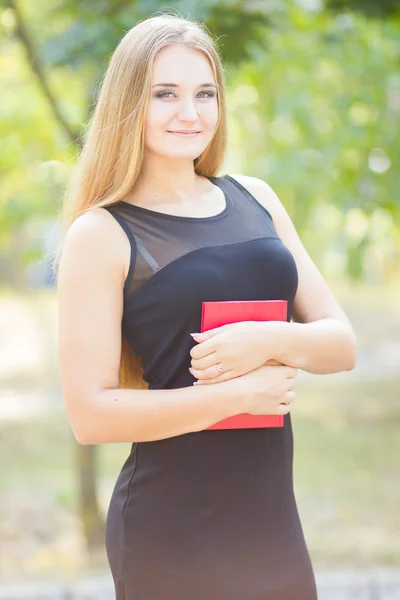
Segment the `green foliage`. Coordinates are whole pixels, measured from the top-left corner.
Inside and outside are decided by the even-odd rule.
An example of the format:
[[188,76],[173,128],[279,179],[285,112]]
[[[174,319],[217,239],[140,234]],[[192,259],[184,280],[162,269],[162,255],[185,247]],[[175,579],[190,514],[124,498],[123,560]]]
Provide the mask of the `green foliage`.
[[[394,225],[399,222],[398,173],[395,168],[399,151],[398,130],[400,115],[400,78],[397,72],[397,51],[394,42],[400,35],[394,24],[368,21],[364,18],[351,16],[337,19],[322,13],[307,13],[295,7],[288,13],[289,23],[284,30],[271,30],[269,34],[269,52],[255,53],[254,58],[230,76],[229,102],[233,133],[231,147],[235,168],[265,179],[278,193],[296,224],[304,243],[322,268],[346,269],[353,277],[360,277],[369,272],[371,277],[393,275],[397,268],[394,257],[398,256],[399,230]],[[246,140],[251,140],[251,149],[243,151]]]
[[400,17],[400,4],[399,0],[326,0],[327,7],[336,12],[346,11],[355,11],[370,16],[382,18],[393,17]]
[[[62,31],[55,31],[41,47],[42,58],[49,67],[68,65],[77,71],[85,62],[93,66],[97,60],[104,65],[104,60],[113,50],[120,40],[122,33],[141,20],[153,14],[172,13],[181,14],[206,23],[209,30],[218,40],[222,40],[221,47],[222,54],[226,63],[238,64],[249,57],[249,46],[266,47],[266,31],[271,23],[271,11],[266,3],[265,7],[240,2],[209,0],[200,4],[186,1],[176,2],[172,10],[159,0],[142,2],[99,2],[95,0],[87,0],[81,3],[74,0],[65,0],[51,11],[51,19],[65,18],[68,24]],[[275,6],[274,13],[278,12]]]
[[[177,13],[203,21],[218,43],[226,66],[230,135],[227,170],[258,176],[269,182],[281,197],[306,246],[321,267],[357,277],[391,278],[400,253],[398,173],[395,167],[399,152],[400,78],[396,50],[399,40],[399,23],[388,1],[380,3],[391,20],[371,19],[348,12],[338,15],[332,10],[340,5],[332,0],[327,11],[302,9],[294,2],[249,3],[236,0],[205,0],[201,3],[181,0],[171,8],[159,0],[116,1],[102,0],[62,0],[55,2],[21,0],[16,4],[11,0],[0,5],[0,19],[5,35],[0,54],[1,78],[5,92],[0,109],[2,186],[0,192],[0,246],[4,249],[27,223],[34,229],[47,217],[58,215],[62,190],[77,152],[77,140],[95,102],[96,89],[112,52],[123,34],[140,20],[156,13]],[[14,252],[20,245],[14,241],[9,259],[21,262],[23,256],[33,256],[38,248],[24,248],[19,258]],[[346,7],[368,12],[369,2],[347,3]],[[25,25],[30,46],[21,34],[21,18]]]

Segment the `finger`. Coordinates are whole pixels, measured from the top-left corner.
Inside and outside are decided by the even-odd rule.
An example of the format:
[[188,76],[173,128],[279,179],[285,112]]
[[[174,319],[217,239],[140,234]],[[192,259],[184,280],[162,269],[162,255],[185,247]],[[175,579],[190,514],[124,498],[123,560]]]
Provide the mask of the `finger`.
[[210,380],[223,375],[226,371],[224,369],[224,373],[218,374],[215,369],[215,364],[213,364],[213,366],[205,369],[201,369],[189,368],[190,373],[197,379],[204,380]]
[[283,401],[288,404],[292,403],[296,398],[296,393],[292,391],[288,391],[285,395]]
[[286,404],[280,404],[277,409],[278,410],[278,414],[282,414],[285,415],[289,413],[291,408],[290,405]]
[[216,360],[216,353],[214,350],[212,353],[208,354],[208,355],[198,359],[194,358],[191,361],[191,367],[198,370],[203,370],[208,368],[218,363],[218,360]]
[[211,379],[202,379],[197,381],[192,384],[195,385],[207,385],[221,382],[226,381],[235,377],[233,370],[229,370],[231,371],[227,371],[221,375],[215,377]]
[[215,342],[211,339],[191,348],[190,353],[191,358],[196,359],[201,359],[215,352]]
[[297,376],[298,370],[297,368],[288,367],[288,373],[287,377],[289,378],[293,378]]

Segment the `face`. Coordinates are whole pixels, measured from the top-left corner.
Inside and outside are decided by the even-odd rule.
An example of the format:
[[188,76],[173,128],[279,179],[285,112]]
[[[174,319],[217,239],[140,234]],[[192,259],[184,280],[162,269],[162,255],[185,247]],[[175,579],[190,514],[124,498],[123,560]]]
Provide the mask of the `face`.
[[[186,158],[195,159],[203,152],[213,137],[218,119],[218,109],[216,84],[208,58],[202,52],[181,45],[175,44],[162,49],[157,56],[153,65],[151,94],[145,128],[145,146],[147,151],[173,158]],[[175,133],[185,131],[197,132],[191,134]]]

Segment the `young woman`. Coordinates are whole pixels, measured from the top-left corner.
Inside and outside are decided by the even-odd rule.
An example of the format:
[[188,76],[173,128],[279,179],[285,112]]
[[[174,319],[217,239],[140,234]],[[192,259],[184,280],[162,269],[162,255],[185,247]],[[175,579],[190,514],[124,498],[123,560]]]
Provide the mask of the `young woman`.
[[[79,444],[132,442],[131,450],[117,480],[107,516],[106,547],[118,600],[315,600],[316,594],[313,571],[297,510],[292,481],[293,443],[290,412],[298,368],[314,373],[331,373],[352,369],[355,363],[355,339],[352,327],[303,246],[280,200],[264,180],[242,175],[218,175],[226,145],[226,122],[223,72],[216,47],[203,25],[176,16],[162,15],[142,21],[125,34],[110,60],[74,178],[68,189],[64,212],[67,228],[58,273],[59,323],[59,355],[63,392],[69,419]],[[202,301],[286,299],[289,309],[287,322],[246,322],[223,327],[198,337]],[[206,430],[219,420],[241,413],[285,415],[282,428]]]

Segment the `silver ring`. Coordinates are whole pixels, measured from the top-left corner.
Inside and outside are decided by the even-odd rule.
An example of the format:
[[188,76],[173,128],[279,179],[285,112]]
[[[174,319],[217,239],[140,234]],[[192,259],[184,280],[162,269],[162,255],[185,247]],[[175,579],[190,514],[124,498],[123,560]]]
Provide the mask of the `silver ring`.
[[224,371],[221,364],[219,363],[213,367],[215,372],[219,375],[223,374]]

